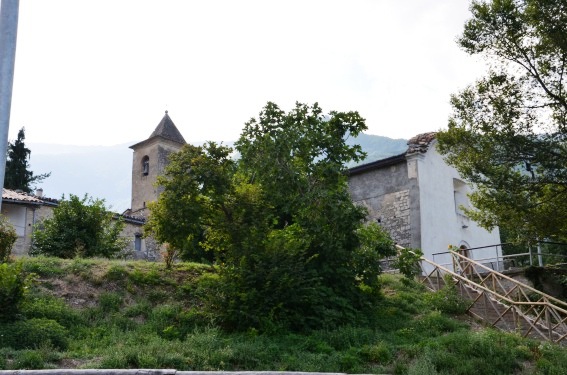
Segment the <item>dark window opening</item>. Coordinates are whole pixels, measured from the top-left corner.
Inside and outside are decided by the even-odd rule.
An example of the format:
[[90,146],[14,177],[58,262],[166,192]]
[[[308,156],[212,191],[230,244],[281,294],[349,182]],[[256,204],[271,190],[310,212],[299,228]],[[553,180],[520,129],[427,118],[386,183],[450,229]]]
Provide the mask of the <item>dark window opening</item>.
[[141,234],[135,234],[134,245],[134,250],[137,251],[141,251],[142,239],[142,238]]
[[145,177],[146,176],[149,174],[149,158],[148,156],[144,156],[142,160],[142,173]]

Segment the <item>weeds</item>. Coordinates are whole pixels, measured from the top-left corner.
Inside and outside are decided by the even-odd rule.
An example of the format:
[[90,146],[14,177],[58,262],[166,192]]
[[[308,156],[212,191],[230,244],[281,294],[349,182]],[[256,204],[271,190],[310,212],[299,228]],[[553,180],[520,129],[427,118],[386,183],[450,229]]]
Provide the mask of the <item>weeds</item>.
[[[228,334],[215,324],[215,317],[199,307],[208,294],[216,292],[216,275],[206,272],[212,268],[176,262],[170,272],[151,264],[132,262],[109,262],[90,265],[79,260],[69,260],[59,264],[61,271],[50,270],[54,262],[41,267],[33,258],[31,266],[23,262],[23,269],[40,269],[60,281],[66,278],[76,283],[77,275],[89,274],[93,277],[80,278],[82,284],[97,279],[112,284],[112,290],[100,293],[93,307],[72,308],[61,299],[49,294],[54,291],[39,288],[23,299],[20,320],[3,324],[0,328],[0,369],[22,369],[61,368],[63,364],[76,363],[85,368],[174,368],[181,371],[241,371],[245,370],[280,371],[415,374],[502,374],[515,373],[554,374],[567,373],[567,356],[564,349],[556,345],[522,339],[516,335],[491,330],[471,331],[466,324],[453,318],[453,309],[444,307],[445,296],[454,293],[450,290],[440,293],[443,303],[417,285],[404,283],[399,276],[383,275],[381,279],[383,295],[372,324],[343,326],[332,330],[327,329],[296,333],[279,331],[268,334],[251,329],[245,332]],[[188,275],[178,286],[172,285],[172,277],[182,272]]]

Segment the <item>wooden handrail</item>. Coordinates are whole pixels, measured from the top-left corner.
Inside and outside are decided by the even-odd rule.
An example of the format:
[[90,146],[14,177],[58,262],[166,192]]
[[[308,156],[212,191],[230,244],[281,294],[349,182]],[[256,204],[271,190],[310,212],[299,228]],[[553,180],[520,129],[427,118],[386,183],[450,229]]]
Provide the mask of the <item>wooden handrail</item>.
[[[555,302],[557,304],[565,306],[567,309],[567,303],[552,296],[542,292],[526,284],[520,282],[510,277],[500,273],[497,271],[498,277],[509,281],[519,286],[523,289],[526,289],[534,293],[544,297],[551,301]],[[460,258],[463,260],[488,271],[489,273],[494,274],[495,272],[494,270],[465,256],[455,251],[451,251],[452,255]]]
[[[461,283],[480,295],[475,299],[466,291],[472,302],[468,309],[473,308],[483,294],[488,300],[508,306],[503,312],[498,310],[494,303],[490,302],[498,317],[492,324],[494,326],[500,321],[510,328],[504,317],[510,312],[517,318],[524,319],[526,330],[524,336],[532,333],[551,341],[560,342],[567,338],[567,310],[562,307],[567,307],[567,303],[491,269],[456,252],[451,252],[456,263],[463,274],[453,271],[426,258],[421,257],[422,269],[424,269],[423,263],[427,263],[433,266],[433,270],[425,276],[424,280],[428,281],[432,290],[434,284],[431,278],[433,274],[437,272],[437,288],[440,288],[439,277],[443,274],[449,274],[456,283]],[[467,271],[482,279],[480,284],[467,277]],[[517,293],[519,298],[525,298],[527,301],[515,300],[510,297],[513,292]],[[537,301],[530,301],[527,292],[537,295]],[[488,271],[488,276],[483,277],[476,267]],[[500,281],[505,280],[512,284],[512,288],[506,288]],[[492,289],[483,284],[492,280]],[[496,284],[505,293],[503,296],[497,289]],[[478,313],[469,312],[474,315],[481,318]],[[557,306],[553,301],[562,306]]]

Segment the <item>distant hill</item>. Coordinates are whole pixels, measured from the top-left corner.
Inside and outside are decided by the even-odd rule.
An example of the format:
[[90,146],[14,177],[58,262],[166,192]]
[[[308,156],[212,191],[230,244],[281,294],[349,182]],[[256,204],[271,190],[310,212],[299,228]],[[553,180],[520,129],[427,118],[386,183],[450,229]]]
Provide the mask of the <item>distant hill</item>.
[[398,155],[406,151],[407,147],[407,139],[394,139],[382,136],[365,134],[364,133],[355,138],[347,138],[347,144],[351,145],[358,144],[361,146],[363,151],[367,153],[367,157],[360,163],[353,163],[350,167],[356,165],[368,163],[390,157],[391,156]]
[[[111,146],[82,146],[33,143],[26,144],[31,150],[31,170],[36,174],[51,172],[51,176],[39,185],[44,191],[45,196],[58,199],[65,195],[73,194],[81,197],[86,194],[96,198],[105,199],[107,205],[115,212],[121,212],[130,207],[131,199],[131,185],[132,151],[129,147],[137,142],[133,142]],[[360,144],[368,156],[362,163],[366,163],[402,153],[406,150],[406,139],[395,139],[374,135],[362,134],[358,137],[346,140],[348,144]]]

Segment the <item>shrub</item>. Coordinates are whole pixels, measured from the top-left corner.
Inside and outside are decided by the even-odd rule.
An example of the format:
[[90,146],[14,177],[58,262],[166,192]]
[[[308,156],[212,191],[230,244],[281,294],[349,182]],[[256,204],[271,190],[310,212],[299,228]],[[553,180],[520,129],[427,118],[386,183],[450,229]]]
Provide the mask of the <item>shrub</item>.
[[52,218],[44,220],[38,224],[38,228],[33,233],[33,245],[30,253],[36,256],[40,254],[65,258],[102,256],[103,257],[114,257],[126,247],[126,240],[120,236],[124,223],[120,220],[114,218],[112,213],[107,210],[104,204],[104,200],[89,198],[86,194],[83,199],[71,194],[68,200],[62,199],[59,204],[54,210]]
[[400,250],[399,254],[394,266],[399,269],[400,273],[404,275],[405,279],[409,280],[413,280],[416,276],[420,274],[421,270],[420,265],[420,260],[424,253],[419,249],[412,249],[408,248]]
[[17,233],[13,227],[4,216],[0,215],[0,263],[4,263],[8,261],[10,256],[13,245],[17,239]]
[[16,264],[0,263],[0,321],[14,320],[18,314],[20,306],[27,288],[32,279],[24,273],[20,264]]
[[450,314],[461,314],[465,313],[469,305],[469,303],[460,295],[454,282],[450,275],[444,275],[445,284],[439,291],[429,294],[428,298],[433,308],[437,309],[442,312]]
[[40,352],[29,350],[18,352],[14,359],[13,364],[13,369],[23,369],[30,370],[43,369],[45,365],[44,360]]
[[10,347],[14,349],[36,349],[46,345],[51,345],[52,347],[64,350],[68,345],[68,330],[54,320],[41,318],[35,319],[24,320],[0,325],[0,347]]
[[27,318],[45,318],[54,320],[69,329],[74,326],[80,325],[84,322],[84,318],[80,314],[80,313],[66,305],[62,299],[58,299],[54,297],[42,297],[40,298],[29,298],[22,304],[21,309],[22,314]]
[[101,310],[106,313],[117,312],[120,308],[122,304],[122,297],[118,293],[112,292],[105,292],[100,294],[98,303]]

